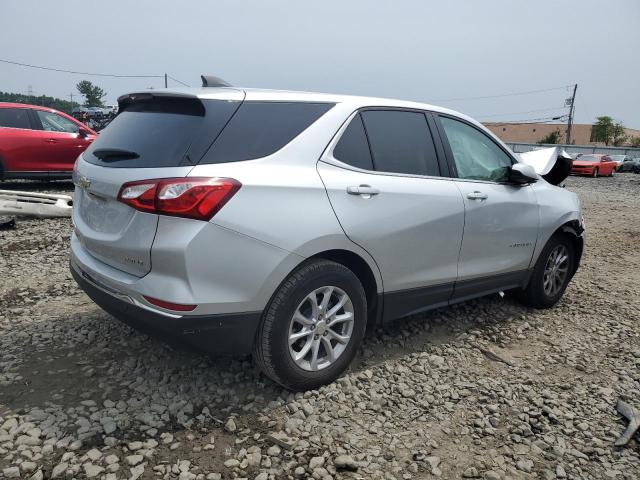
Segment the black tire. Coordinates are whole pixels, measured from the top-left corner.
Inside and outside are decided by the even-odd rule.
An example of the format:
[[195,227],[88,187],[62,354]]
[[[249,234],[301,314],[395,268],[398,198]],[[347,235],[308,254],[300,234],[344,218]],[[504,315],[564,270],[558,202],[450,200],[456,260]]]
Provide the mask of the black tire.
[[[568,234],[556,234],[550,238],[542,251],[535,265],[527,286],[523,289],[518,291],[516,295],[519,300],[526,305],[535,308],[544,309],[553,307],[560,299],[564,293],[572,277],[575,266],[575,249],[572,240]],[[547,262],[552,252],[561,244],[566,248],[568,253],[567,266],[567,274],[559,291],[553,295],[548,295],[543,287],[545,267]]]
[[[280,286],[273,296],[263,314],[262,320],[256,335],[253,357],[257,365],[265,375],[286,388],[297,391],[313,389],[332,382],[340,376],[347,368],[356,354],[365,332],[367,316],[367,305],[365,293],[361,283],[352,271],[338,263],[326,260],[313,260],[299,266]],[[314,371],[305,370],[296,364],[289,351],[288,335],[292,316],[305,297],[315,290],[324,286],[334,286],[344,291],[350,298],[354,313],[354,320],[351,336],[343,352],[335,359],[334,363],[322,369]]]
[[598,168],[596,168],[593,170],[592,177],[594,178],[598,177]]

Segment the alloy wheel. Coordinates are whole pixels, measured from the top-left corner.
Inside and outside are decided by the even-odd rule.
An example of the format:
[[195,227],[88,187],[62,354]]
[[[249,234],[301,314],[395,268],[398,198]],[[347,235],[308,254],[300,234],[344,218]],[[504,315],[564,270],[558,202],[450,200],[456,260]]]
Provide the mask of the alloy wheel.
[[354,325],[354,308],[351,300],[345,291],[335,286],[324,286],[314,290],[307,295],[298,306],[293,315],[290,322],[288,338],[289,352],[291,357],[298,367],[308,371],[317,371],[331,366],[344,352],[350,341]]
[[554,297],[560,292],[564,285],[569,273],[569,251],[565,245],[557,245],[551,252],[546,262],[543,277],[543,287],[545,294],[549,297]]

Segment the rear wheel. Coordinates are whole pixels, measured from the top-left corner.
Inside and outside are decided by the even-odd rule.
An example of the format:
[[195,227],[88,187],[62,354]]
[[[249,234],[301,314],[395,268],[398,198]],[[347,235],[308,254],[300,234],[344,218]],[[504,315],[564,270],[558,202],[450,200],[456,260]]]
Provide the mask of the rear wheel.
[[519,291],[517,295],[520,301],[529,306],[536,308],[550,308],[558,302],[564,293],[574,271],[575,253],[573,243],[570,237],[565,234],[556,234],[549,241],[540,255],[532,273],[529,283],[525,289]]
[[301,266],[286,279],[274,295],[265,312],[255,340],[254,359],[263,372],[274,381],[292,390],[304,390],[313,389],[333,381],[348,367],[355,355],[364,335],[366,324],[366,298],[364,290],[357,277],[347,268],[335,262],[324,260],[316,260]]

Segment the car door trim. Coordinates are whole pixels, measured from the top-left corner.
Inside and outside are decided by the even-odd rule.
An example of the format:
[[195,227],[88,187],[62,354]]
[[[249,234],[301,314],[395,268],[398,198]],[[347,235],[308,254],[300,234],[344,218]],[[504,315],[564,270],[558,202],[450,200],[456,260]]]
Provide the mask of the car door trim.
[[532,271],[528,269],[504,273],[442,284],[388,292],[384,292],[382,301],[383,309],[382,321],[386,322],[461,302],[485,296],[489,294],[516,288],[523,288],[527,285]]

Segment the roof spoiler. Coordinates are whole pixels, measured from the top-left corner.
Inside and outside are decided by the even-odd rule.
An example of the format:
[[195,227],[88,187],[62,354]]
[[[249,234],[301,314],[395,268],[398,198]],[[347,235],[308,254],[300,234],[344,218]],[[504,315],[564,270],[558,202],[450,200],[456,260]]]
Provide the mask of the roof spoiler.
[[201,75],[202,83],[202,87],[231,87],[231,84],[218,77],[210,75]]

